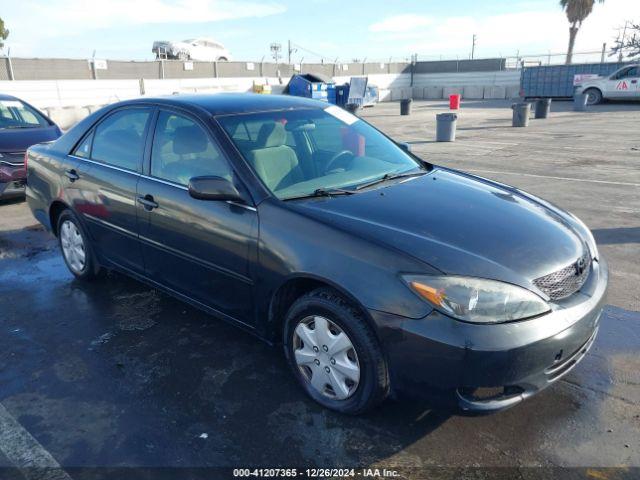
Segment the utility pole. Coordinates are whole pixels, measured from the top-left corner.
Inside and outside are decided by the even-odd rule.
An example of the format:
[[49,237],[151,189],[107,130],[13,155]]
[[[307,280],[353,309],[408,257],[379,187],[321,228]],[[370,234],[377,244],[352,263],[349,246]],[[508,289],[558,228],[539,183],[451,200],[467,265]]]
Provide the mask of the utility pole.
[[605,63],[605,57],[607,44],[608,43],[604,42],[602,47],[601,58],[601,63]]
[[471,58],[472,60],[474,59],[475,51],[477,36],[478,35],[474,34],[473,33],[472,42]]
[[292,41],[288,40],[288,63],[290,66],[291,62],[291,57],[292,51],[291,42]]
[[[627,27],[629,22],[625,20],[625,25],[624,25],[622,37],[620,45],[621,48],[625,43],[626,33]],[[623,62],[623,50],[624,49],[620,48],[618,58],[619,62]]]

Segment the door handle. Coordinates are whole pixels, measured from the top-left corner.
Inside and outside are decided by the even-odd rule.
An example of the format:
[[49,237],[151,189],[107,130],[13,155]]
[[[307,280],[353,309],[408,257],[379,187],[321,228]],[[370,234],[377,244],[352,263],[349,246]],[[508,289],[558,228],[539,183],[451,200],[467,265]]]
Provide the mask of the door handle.
[[75,169],[68,169],[64,171],[66,177],[72,182],[73,182],[79,179],[80,178]]
[[138,196],[137,199],[138,203],[139,203],[148,211],[150,211],[156,208],[158,208],[158,203],[154,201],[153,196],[149,195],[144,195],[146,196]]

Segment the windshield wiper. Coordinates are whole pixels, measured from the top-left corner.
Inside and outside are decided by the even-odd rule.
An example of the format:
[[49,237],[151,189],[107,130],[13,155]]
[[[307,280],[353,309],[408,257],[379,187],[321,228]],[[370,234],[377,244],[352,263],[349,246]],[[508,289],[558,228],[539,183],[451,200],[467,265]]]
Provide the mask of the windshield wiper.
[[8,126],[0,128],[1,129],[24,129],[37,128],[36,126],[20,125],[15,125],[11,126]]
[[357,193],[357,192],[353,190],[339,189],[340,188],[330,189],[318,188],[313,192],[306,194],[284,198],[283,200],[289,200],[306,198],[321,197],[331,197],[341,195],[351,195]]
[[415,172],[409,172],[394,174],[388,173],[381,177],[375,180],[361,184],[355,187],[356,190],[360,190],[391,180],[402,178],[406,178],[410,177],[419,176],[426,174],[428,172],[422,170]]

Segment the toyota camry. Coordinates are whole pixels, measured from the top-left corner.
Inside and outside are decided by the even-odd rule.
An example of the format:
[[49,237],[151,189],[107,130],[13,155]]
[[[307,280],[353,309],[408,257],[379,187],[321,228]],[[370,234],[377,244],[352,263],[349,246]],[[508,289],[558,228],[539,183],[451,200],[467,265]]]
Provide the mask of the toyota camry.
[[271,343],[282,345],[293,375],[310,398],[331,409],[355,415],[368,410],[391,394],[443,395],[465,410],[490,412],[514,406],[562,377],[579,363],[594,342],[607,287],[607,267],[588,228],[574,215],[516,188],[425,161],[360,118],[327,103],[297,97],[241,94],[218,94],[136,99],[111,105],[87,117],[54,143],[30,147],[27,156],[27,199],[36,218],[59,239],[62,256],[72,274],[80,280],[94,279],[103,269],[118,270],[238,326]]

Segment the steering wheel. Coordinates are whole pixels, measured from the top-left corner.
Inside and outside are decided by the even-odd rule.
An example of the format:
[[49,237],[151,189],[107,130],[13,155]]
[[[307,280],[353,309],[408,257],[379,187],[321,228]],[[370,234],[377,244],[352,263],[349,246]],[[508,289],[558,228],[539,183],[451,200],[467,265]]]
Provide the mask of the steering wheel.
[[325,168],[325,173],[331,173],[340,169],[340,167],[336,167],[336,165],[340,160],[344,160],[348,156],[355,157],[353,153],[349,150],[344,150],[339,152],[332,156],[328,162]]

